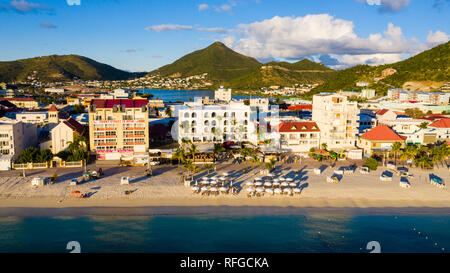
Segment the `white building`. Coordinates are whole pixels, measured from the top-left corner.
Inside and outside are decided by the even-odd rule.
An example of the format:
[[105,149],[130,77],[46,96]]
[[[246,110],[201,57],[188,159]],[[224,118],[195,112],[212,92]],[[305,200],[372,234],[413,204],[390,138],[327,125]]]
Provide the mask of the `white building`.
[[128,99],[129,95],[127,91],[123,89],[118,88],[118,89],[113,90],[112,94],[114,99]]
[[215,91],[214,98],[214,99],[218,101],[227,102],[231,101],[232,94],[231,89],[226,89],[222,86],[221,85],[219,89]]
[[73,142],[76,135],[87,136],[87,132],[86,128],[75,120],[71,118],[67,120],[62,121],[50,131],[51,137],[51,149],[53,154],[57,154],[58,152],[63,151],[67,149],[71,142]]
[[11,120],[7,120],[3,119],[0,123],[0,161],[2,161],[2,167],[7,166],[5,159],[9,160],[10,163],[18,158],[21,151],[26,148],[37,145],[37,130],[36,125],[23,123],[23,122]]
[[376,96],[376,91],[373,89],[362,89],[361,93],[361,97],[363,98],[370,99]]
[[256,132],[255,121],[255,116],[250,107],[241,102],[232,102],[229,104],[225,104],[190,106],[177,106],[175,109],[175,116],[179,118],[177,122],[173,127],[179,131],[171,134],[180,144],[183,139],[188,139],[194,142],[201,142],[205,143],[212,142],[221,143],[225,141],[244,142],[248,142],[256,144],[258,140]]
[[332,93],[322,93],[313,96],[313,101],[312,120],[316,122],[321,132],[321,143],[326,143],[329,149],[341,149],[354,148],[356,144],[359,125],[359,110],[356,102],[349,102],[346,96]]
[[48,112],[22,112],[16,114],[16,120],[19,121],[26,123],[29,123],[39,125],[43,125],[47,124],[48,120]]
[[309,152],[311,148],[320,148],[320,132],[319,128],[315,122],[283,122],[279,124],[280,144],[280,148],[285,151],[290,152]]
[[65,90],[64,88],[46,88],[43,90],[47,93],[62,94],[64,94]]

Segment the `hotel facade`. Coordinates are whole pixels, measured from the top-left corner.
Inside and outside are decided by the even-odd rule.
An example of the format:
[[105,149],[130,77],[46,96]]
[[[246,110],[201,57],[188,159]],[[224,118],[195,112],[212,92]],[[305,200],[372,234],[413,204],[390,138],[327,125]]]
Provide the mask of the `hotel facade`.
[[175,112],[177,119],[177,126],[172,127],[178,130],[178,132],[172,132],[172,134],[180,144],[184,138],[193,142],[208,143],[221,143],[226,141],[241,142],[249,142],[257,145],[258,138],[255,125],[256,115],[251,109],[251,107],[246,105],[242,102],[230,102],[230,104],[203,105],[185,106],[176,107]]
[[328,148],[333,149],[340,149],[355,148],[357,140],[357,135],[359,132],[359,117],[360,111],[356,102],[349,102],[346,96],[332,93],[323,93],[313,96],[312,119],[317,124],[320,129],[321,135],[320,140],[321,144],[326,143]]
[[149,139],[149,125],[147,99],[114,99],[110,100],[98,99],[93,99],[89,107],[89,129],[90,149],[97,154],[97,160],[122,160],[131,161],[137,164],[145,163],[148,157]]

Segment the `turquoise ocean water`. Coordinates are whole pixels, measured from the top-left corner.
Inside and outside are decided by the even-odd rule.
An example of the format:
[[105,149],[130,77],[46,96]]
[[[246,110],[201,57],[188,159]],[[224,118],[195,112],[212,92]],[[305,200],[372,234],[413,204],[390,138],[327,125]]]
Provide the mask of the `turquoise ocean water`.
[[[150,93],[154,95],[154,99],[158,98],[163,100],[166,102],[177,102],[175,101],[188,102],[190,98],[192,102],[197,97],[203,97],[208,96],[213,99],[214,95],[214,91],[200,90],[171,90],[149,89],[141,89],[140,92],[145,93]],[[249,96],[232,95],[233,99],[244,99],[249,98]],[[255,96],[252,97],[255,98]]]
[[173,216],[105,217],[101,216],[85,217],[0,217],[0,252],[69,252],[66,248],[68,241],[79,241],[82,252],[130,252],[134,253],[209,252],[260,252],[321,253],[326,252],[367,253],[366,245],[370,241],[378,241],[381,246],[381,252],[436,253],[447,253],[450,249],[450,215],[403,215],[399,216],[389,215],[355,215],[343,213],[315,213],[302,215],[226,216]]

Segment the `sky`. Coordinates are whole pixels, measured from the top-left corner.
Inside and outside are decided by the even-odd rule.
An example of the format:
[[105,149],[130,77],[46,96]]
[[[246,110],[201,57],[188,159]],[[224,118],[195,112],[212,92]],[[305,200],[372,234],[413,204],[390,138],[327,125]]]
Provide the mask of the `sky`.
[[0,62],[56,54],[79,54],[127,71],[149,71],[170,63],[190,52],[204,48],[216,41],[220,41],[236,51],[264,62],[275,60],[296,61],[305,58],[321,62],[335,69],[339,69],[359,64],[373,65],[396,62],[448,41],[450,37],[450,0],[254,0],[61,0],[0,0]]

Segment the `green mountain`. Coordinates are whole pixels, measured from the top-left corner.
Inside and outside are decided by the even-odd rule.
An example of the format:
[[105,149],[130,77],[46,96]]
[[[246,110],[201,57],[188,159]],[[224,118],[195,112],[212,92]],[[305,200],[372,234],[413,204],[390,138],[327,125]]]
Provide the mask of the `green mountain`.
[[153,71],[148,75],[159,75],[163,77],[186,77],[208,73],[208,78],[215,86],[222,85],[236,89],[254,89],[273,85],[290,86],[300,83],[320,83],[324,82],[332,76],[334,71],[321,64],[310,61],[306,59],[295,63],[281,62],[271,62],[264,65],[258,62],[256,59],[245,56],[230,49],[220,42],[215,42],[207,48],[193,52],[179,59],[173,63]]
[[229,84],[230,87],[236,89],[258,89],[263,87],[276,86],[292,86],[296,84],[306,84],[323,83],[334,76],[335,72],[334,70],[330,69],[322,64],[313,62],[309,60],[305,59],[295,63],[281,62],[270,62],[262,66],[257,69],[232,80]]
[[86,57],[75,55],[53,55],[6,62],[0,62],[0,81],[10,82],[15,81],[23,81],[29,78],[37,79],[44,82],[61,81],[71,80],[75,78],[86,80],[120,80],[132,78],[136,76],[136,74],[120,70],[108,65],[100,63]]
[[230,49],[220,42],[216,42],[204,49],[193,52],[179,59],[173,63],[162,67],[151,72],[150,75],[159,75],[165,77],[186,77],[195,75],[199,75],[204,73],[208,73],[208,78],[216,84],[226,84],[229,80],[233,79],[260,67],[261,65],[256,59],[237,53]]
[[[385,94],[389,88],[393,87],[414,90],[434,90],[445,82],[450,82],[450,42],[438,46],[402,61],[392,64],[375,66],[361,65],[356,66],[343,70],[337,71],[333,77],[323,84],[313,89],[310,93],[310,95],[320,92],[328,91],[351,90],[359,90],[362,88],[356,86],[356,82],[361,81],[366,81],[371,84],[369,87],[374,89],[380,94]],[[385,73],[390,71],[392,73]]]

